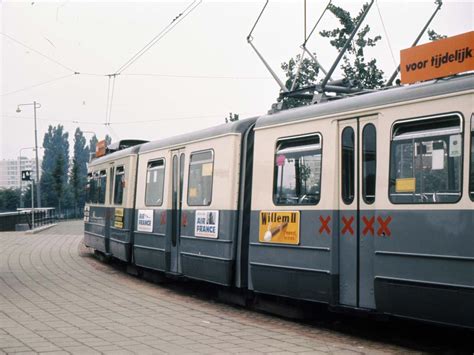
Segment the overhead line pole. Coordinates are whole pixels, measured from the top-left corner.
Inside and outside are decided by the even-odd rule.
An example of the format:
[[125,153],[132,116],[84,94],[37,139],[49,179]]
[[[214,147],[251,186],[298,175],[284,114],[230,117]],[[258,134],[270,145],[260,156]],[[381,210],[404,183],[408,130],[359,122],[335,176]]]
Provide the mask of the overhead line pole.
[[[439,10],[441,9],[442,5],[442,1],[439,1],[437,8],[435,10],[426,24],[423,28],[414,42],[411,47],[412,47],[416,46],[428,27],[432,21]],[[385,86],[387,87],[392,85],[393,82],[398,74],[400,70],[400,64],[399,64],[394,72]]]
[[256,53],[263,63],[272,76],[280,87],[283,92],[288,92],[288,90],[281,80],[278,77],[267,62],[253,44],[252,42],[253,40],[252,34],[263,13],[267,6],[269,2],[269,0],[267,0],[262,9],[250,32],[247,37],[247,41]]
[[325,78],[321,84],[321,88],[323,92],[325,90],[324,89],[328,82],[331,76],[339,63],[357,32],[371,8],[374,2],[374,0],[372,0],[365,11],[351,34],[344,45],[335,61],[329,71]]
[[304,5],[304,41],[301,47],[303,51],[301,55],[297,70],[294,80],[292,84],[291,91],[295,90],[296,83],[300,73],[302,64],[304,57],[304,55],[306,52],[326,76],[327,72],[322,66],[314,55],[306,48],[306,44],[318,25],[322,19],[325,13],[331,4],[332,0],[329,1],[321,15],[313,27],[308,36],[306,36],[306,0],[305,0]]

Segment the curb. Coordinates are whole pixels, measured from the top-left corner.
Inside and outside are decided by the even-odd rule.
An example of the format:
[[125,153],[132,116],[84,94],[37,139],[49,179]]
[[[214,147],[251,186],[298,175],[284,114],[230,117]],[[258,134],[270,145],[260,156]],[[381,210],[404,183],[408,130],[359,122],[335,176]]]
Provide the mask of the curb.
[[48,229],[53,227],[57,225],[59,223],[55,223],[47,225],[46,225],[36,228],[33,230],[29,230],[24,233],[26,234],[35,234]]

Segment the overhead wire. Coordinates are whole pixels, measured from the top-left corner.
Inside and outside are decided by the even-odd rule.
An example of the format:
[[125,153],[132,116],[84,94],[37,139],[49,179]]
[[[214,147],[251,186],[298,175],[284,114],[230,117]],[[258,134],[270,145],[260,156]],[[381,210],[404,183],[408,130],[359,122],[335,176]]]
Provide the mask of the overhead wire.
[[390,39],[384,23],[380,8],[379,7],[378,1],[376,0],[375,2],[378,12],[381,22],[385,35],[387,39],[388,46],[390,51],[393,62],[396,67],[397,63],[397,62],[395,58],[394,53],[392,48]]
[[119,74],[124,71],[134,63],[145,53],[157,43],[178,24],[185,18],[201,4],[202,0],[195,0],[190,4],[180,13],[167,25],[149,42],[141,49],[113,73]]
[[109,108],[110,94],[111,80],[111,76],[109,76],[108,79],[107,97],[106,103],[105,118],[104,123],[106,126],[108,119],[108,112]]
[[68,66],[67,66],[56,60],[50,57],[31,47],[18,40],[10,35],[7,34],[3,32],[0,32],[0,34],[4,36],[14,42],[32,51],[41,56],[71,72],[76,73],[77,73],[77,71]]
[[24,91],[41,86],[57,81],[76,75],[74,74],[70,74],[66,75],[59,77],[43,82],[26,87],[13,91],[0,95],[3,96],[1,97],[14,94],[20,92]]
[[119,74],[122,76],[140,76],[159,77],[180,78],[203,79],[222,79],[245,80],[267,80],[272,79],[269,77],[254,77],[250,76],[248,77],[242,76],[244,77],[236,76],[221,76],[199,75],[176,75],[170,74],[148,73],[131,73],[129,74]]
[[[89,121],[69,120],[63,120],[65,119],[60,120],[58,119],[41,117],[37,117],[37,120],[40,121],[56,122],[61,123],[68,123],[98,125],[104,125],[104,123],[95,122]],[[34,117],[28,117],[16,115],[17,116],[9,115],[1,115],[1,117],[6,118],[18,119],[27,120],[34,120]]]
[[106,124],[106,125],[110,126],[112,109],[113,103],[114,94],[115,88],[116,75],[113,75],[112,80],[112,87],[110,100],[109,107],[109,111],[108,118]]

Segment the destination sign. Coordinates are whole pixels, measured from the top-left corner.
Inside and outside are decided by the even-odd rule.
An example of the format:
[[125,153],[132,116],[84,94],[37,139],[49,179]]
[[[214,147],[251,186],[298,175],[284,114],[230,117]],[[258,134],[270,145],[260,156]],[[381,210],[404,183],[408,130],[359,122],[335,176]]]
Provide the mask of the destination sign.
[[474,31],[439,40],[422,45],[405,49],[401,51],[400,69],[401,73],[401,83],[407,84],[439,78],[474,70],[474,60],[473,56],[474,44]]

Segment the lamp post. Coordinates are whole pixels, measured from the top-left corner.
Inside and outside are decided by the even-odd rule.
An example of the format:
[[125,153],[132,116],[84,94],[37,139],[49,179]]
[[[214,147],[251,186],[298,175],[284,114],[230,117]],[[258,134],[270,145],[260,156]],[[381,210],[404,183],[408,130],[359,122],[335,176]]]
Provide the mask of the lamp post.
[[[21,112],[20,106],[24,106],[33,105],[34,111],[34,123],[35,143],[35,148],[36,170],[36,179],[39,183],[39,177],[40,173],[39,166],[38,153],[37,132],[37,130],[36,109],[41,107],[41,104],[34,101],[33,103],[19,104],[16,111],[17,113]],[[37,202],[37,206],[41,208],[40,189],[40,184],[38,183],[36,191]]]
[[22,176],[21,171],[22,173],[22,166],[21,168],[22,162],[22,152],[23,150],[32,149],[36,149],[33,147],[24,147],[26,148],[21,148],[19,151],[19,170],[20,194],[20,208],[23,208],[23,200],[22,181]]

